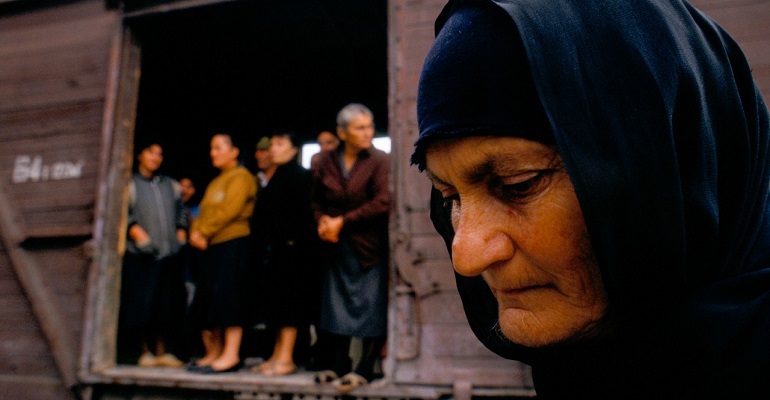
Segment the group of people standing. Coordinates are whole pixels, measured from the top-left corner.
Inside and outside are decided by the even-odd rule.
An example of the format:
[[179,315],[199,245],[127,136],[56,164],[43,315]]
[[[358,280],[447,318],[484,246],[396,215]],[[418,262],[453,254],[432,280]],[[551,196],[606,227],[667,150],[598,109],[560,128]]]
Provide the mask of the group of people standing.
[[[258,170],[256,177],[239,162],[240,150],[231,136],[220,132],[211,139],[210,158],[220,174],[208,184],[195,216],[183,204],[181,186],[173,179],[156,174],[162,161],[162,147],[156,143],[138,147],[138,168],[131,182],[127,242],[122,275],[119,345],[127,336],[139,342],[139,366],[184,366],[167,345],[186,317],[200,332],[203,353],[186,364],[189,371],[208,374],[238,371],[244,368],[241,346],[246,328],[258,321],[276,334],[271,355],[250,370],[268,376],[288,375],[298,370],[293,351],[311,324],[317,333],[309,369],[317,371],[316,381],[348,389],[374,380],[377,361],[385,344],[388,274],[389,163],[387,154],[373,147],[374,123],[372,111],[357,103],[345,106],[337,115],[337,135],[327,132],[319,133],[319,144],[332,147],[315,155],[310,172],[297,163],[299,144],[295,135],[281,131],[259,141],[255,154]],[[195,294],[185,312],[184,265],[194,265]],[[352,337],[362,337],[362,355],[354,369],[348,352]]]

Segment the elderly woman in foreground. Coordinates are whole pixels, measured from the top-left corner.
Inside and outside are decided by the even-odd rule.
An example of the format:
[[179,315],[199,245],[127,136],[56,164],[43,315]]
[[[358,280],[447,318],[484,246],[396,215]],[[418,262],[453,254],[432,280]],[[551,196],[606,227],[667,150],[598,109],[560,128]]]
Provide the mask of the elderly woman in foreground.
[[418,94],[419,136],[412,159],[433,181],[432,220],[449,247],[468,321],[479,339],[497,354],[531,364],[538,398],[626,399],[631,398],[770,398],[770,216],[768,212],[768,113],[743,54],[731,38],[710,19],[682,0],[599,1],[543,0],[513,2],[450,1],[438,19],[436,41],[425,62]]

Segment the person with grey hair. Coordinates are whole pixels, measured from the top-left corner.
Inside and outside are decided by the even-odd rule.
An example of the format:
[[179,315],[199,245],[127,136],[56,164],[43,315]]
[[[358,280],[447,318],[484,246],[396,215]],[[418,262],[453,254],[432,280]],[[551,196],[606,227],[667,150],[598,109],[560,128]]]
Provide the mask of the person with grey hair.
[[369,108],[362,104],[358,103],[350,103],[342,108],[338,113],[336,120],[338,131],[340,128],[344,129],[356,118],[360,115],[368,116],[372,121],[372,133],[374,133],[373,126],[373,114]]
[[[346,106],[337,114],[337,132],[342,144],[335,150],[321,153],[314,175],[312,202],[319,237],[330,249],[321,253],[330,255],[323,279],[320,324],[320,339],[326,342],[316,360],[321,371],[316,377],[318,383],[332,383],[344,392],[375,379],[374,367],[385,340],[386,332],[388,265],[388,218],[391,200],[388,184],[389,170],[389,159],[387,154],[373,147],[374,124],[372,112],[363,105],[354,103]],[[353,371],[348,353],[352,336],[363,338],[363,351],[361,359]]]

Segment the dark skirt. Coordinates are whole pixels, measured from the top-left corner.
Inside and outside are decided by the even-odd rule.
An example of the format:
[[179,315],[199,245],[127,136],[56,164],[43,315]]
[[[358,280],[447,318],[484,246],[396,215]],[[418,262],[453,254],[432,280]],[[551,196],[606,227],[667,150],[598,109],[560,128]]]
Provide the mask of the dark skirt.
[[312,251],[306,246],[302,244],[264,245],[259,253],[258,290],[257,299],[260,306],[259,314],[267,325],[278,328],[288,326],[299,327],[309,324],[313,310],[318,304],[317,290],[313,290],[312,284],[318,285],[317,281],[314,282],[312,277],[318,275],[312,273],[309,258]]
[[354,250],[345,238],[341,238],[339,250],[325,274],[322,289],[321,318],[320,325],[322,329],[338,335],[358,337],[379,337],[386,336],[387,326],[387,305],[388,271],[386,262],[367,268],[363,268],[355,255]]
[[212,245],[202,252],[202,261],[196,286],[196,292],[192,307],[193,322],[201,329],[207,329],[224,328],[234,326],[243,326],[246,322],[246,310],[248,306],[248,300],[246,294],[249,288],[248,280],[249,262],[249,240],[247,236]]
[[157,331],[162,332],[169,329],[176,329],[183,323],[185,310],[186,293],[184,283],[184,277],[183,266],[178,255],[170,256],[157,261],[153,255],[126,253],[123,260],[121,288],[121,300],[119,318],[121,328],[134,330]]

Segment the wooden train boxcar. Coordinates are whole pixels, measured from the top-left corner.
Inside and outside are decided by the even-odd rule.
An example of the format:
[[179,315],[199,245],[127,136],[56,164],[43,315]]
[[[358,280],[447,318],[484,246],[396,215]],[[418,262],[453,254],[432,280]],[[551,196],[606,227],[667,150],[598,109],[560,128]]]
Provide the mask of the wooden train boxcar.
[[[269,131],[291,125],[309,142],[316,131],[333,124],[335,110],[348,101],[362,101],[373,108],[380,133],[390,137],[392,153],[392,190],[397,200],[391,218],[391,271],[388,350],[383,363],[384,380],[351,393],[358,398],[533,397],[534,393],[527,366],[497,357],[481,346],[467,327],[443,241],[433,232],[428,214],[428,182],[407,162],[417,133],[415,107],[418,73],[433,38],[433,22],[445,1],[437,0],[254,2],[247,0],[81,0],[0,0],[0,399],[197,399],[335,398],[335,390],[313,384],[311,374],[272,378],[244,372],[211,377],[167,369],[146,369],[115,363],[121,256],[125,240],[125,213],[135,137],[156,136],[169,143],[166,160],[171,175],[191,174],[204,182],[213,173],[206,165],[207,138],[218,129],[239,133],[250,146]],[[720,22],[745,49],[762,93],[770,99],[770,2],[763,0],[698,0],[693,3]]]

